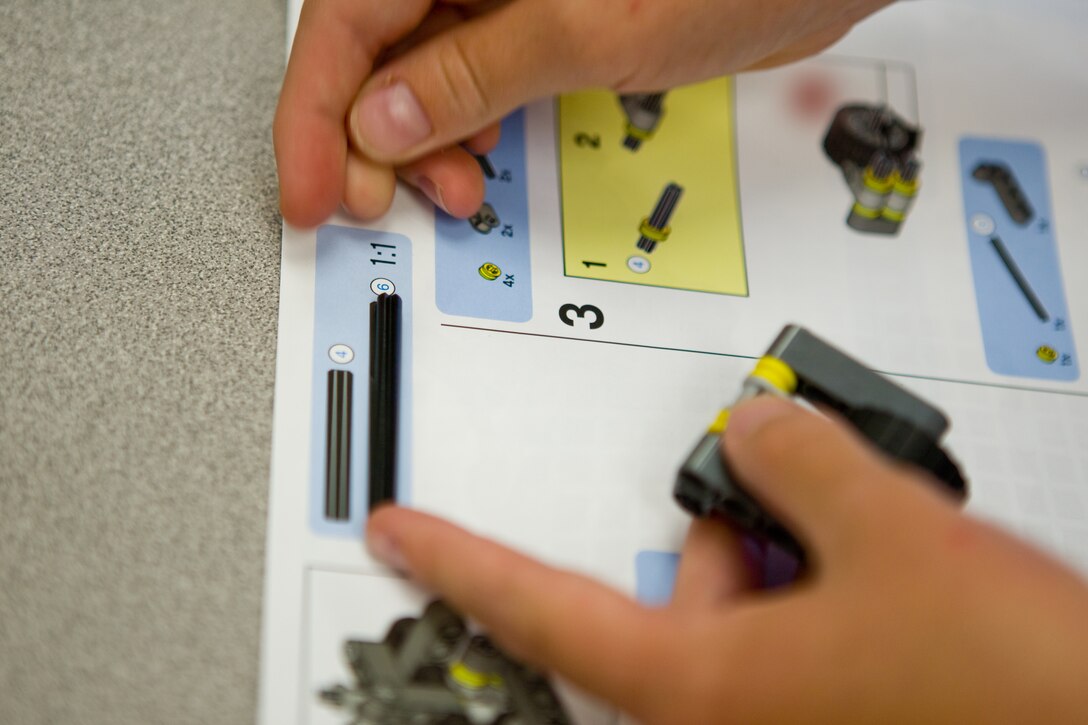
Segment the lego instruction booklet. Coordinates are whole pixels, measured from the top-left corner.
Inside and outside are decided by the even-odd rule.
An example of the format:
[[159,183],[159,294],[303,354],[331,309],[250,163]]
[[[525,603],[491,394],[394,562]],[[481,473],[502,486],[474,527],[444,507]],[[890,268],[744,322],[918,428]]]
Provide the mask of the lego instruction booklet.
[[[941,409],[952,422],[945,444],[971,483],[967,510],[1005,526],[1088,573],[1088,384],[1084,369],[1088,328],[1088,84],[1083,71],[1088,15],[1081,0],[1032,5],[1008,0],[897,3],[865,22],[826,53],[787,67],[632,97],[591,90],[529,105],[504,119],[500,146],[481,160],[488,202],[472,220],[449,219],[418,194],[401,187],[388,216],[365,224],[339,213],[312,231],[284,227],[277,379],[262,652],[260,723],[350,724],[366,692],[353,666],[364,643],[383,643],[397,620],[422,617],[431,598],[368,557],[362,544],[368,499],[379,485],[395,491],[397,501],[438,514],[552,564],[586,573],[652,605],[667,600],[688,516],[671,498],[678,466],[783,327],[795,322]],[[623,716],[559,681],[557,691],[572,721],[620,723]],[[478,706],[471,722],[487,722],[494,703]],[[291,0],[288,15],[292,33],[302,1]],[[414,641],[403,625],[389,640]],[[429,610],[419,632],[445,613]]]

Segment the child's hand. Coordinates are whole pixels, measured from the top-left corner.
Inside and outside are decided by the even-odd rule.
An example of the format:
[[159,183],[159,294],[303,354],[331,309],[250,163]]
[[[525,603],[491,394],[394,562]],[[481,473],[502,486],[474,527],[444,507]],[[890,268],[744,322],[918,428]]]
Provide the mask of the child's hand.
[[391,202],[397,173],[455,216],[473,215],[483,200],[483,175],[469,152],[486,153],[497,143],[500,118],[528,101],[582,88],[601,87],[623,92],[656,91],[741,70],[783,63],[818,51],[841,37],[854,23],[892,0],[592,0],[307,0],[302,11],[273,127],[284,219],[303,227],[319,223],[342,203],[351,214],[367,219],[382,215]]
[[1068,722],[1088,714],[1088,586],[1069,570],[1003,532],[963,515],[917,472],[889,463],[841,426],[782,401],[766,397],[735,409],[724,442],[739,478],[804,542],[811,561],[805,578],[788,589],[755,591],[735,535],[720,522],[694,521],[683,552],[673,601],[668,608],[649,609],[587,578],[550,568],[428,515],[392,507],[375,512],[367,527],[370,550],[479,621],[496,641],[517,656],[560,674],[647,723],[768,722]]

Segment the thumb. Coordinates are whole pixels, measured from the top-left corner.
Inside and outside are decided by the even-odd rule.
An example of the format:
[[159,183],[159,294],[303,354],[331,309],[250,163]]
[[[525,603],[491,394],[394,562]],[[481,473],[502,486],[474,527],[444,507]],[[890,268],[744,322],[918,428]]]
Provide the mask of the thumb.
[[[400,164],[464,140],[525,103],[563,91],[575,81],[576,53],[558,4],[536,0],[514,0],[439,33],[375,71],[356,98],[348,116],[349,135],[354,146],[366,156],[379,162]],[[579,75],[578,84],[592,80]]]
[[810,548],[813,558],[824,562],[849,552],[870,546],[874,540],[901,526],[901,521],[917,519],[940,498],[916,476],[889,461],[847,426],[780,399],[764,396],[738,406],[732,413],[724,437],[725,451],[733,471],[748,489],[781,523]]

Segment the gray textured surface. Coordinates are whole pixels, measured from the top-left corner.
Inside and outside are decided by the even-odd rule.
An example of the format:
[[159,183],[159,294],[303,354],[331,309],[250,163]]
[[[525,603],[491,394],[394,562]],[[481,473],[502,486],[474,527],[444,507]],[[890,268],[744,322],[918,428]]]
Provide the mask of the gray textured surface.
[[283,64],[283,7],[274,0],[139,2],[112,0],[3,0],[0,11],[0,723],[236,723],[252,721],[255,709],[277,301],[279,224],[269,128]]

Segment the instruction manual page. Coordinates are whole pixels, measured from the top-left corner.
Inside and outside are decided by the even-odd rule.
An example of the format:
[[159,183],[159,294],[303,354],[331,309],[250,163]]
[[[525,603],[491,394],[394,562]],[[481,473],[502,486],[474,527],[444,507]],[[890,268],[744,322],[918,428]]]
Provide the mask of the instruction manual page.
[[[264,612],[260,723],[347,724],[353,718],[326,693],[355,681],[345,650],[352,641],[382,641],[396,620],[420,616],[429,596],[368,557],[362,542],[373,470],[393,470],[397,501],[445,517],[554,565],[583,572],[649,602],[666,595],[689,517],[671,498],[676,469],[784,325],[798,323],[942,409],[953,423],[946,443],[971,483],[968,511],[1009,528],[1088,573],[1088,386],[1084,369],[1088,328],[1088,91],[1083,44],[1088,24],[1082,0],[1033,4],[1003,0],[898,3],[863,23],[828,52],[794,65],[636,97],[589,90],[533,104],[506,117],[499,146],[483,160],[487,203],[471,221],[446,217],[421,195],[401,187],[388,216],[367,224],[338,213],[313,230],[284,227],[275,420]],[[621,716],[560,682],[558,692],[577,723],[619,723]],[[396,456],[373,442],[390,404],[396,406]],[[398,380],[396,400],[370,379],[373,356]],[[396,356],[382,345],[394,323],[401,334]],[[301,3],[288,7],[293,30]]]

